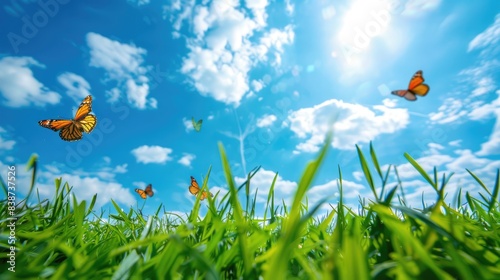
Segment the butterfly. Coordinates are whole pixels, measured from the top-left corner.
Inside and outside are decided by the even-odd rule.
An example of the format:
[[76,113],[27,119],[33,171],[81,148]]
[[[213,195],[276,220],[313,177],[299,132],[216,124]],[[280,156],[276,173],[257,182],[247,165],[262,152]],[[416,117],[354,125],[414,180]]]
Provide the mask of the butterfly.
[[415,95],[423,96],[427,95],[428,91],[429,93],[430,87],[426,84],[424,84],[423,72],[420,70],[415,73],[410,81],[409,85],[407,90],[397,90],[390,92],[393,94],[404,98],[410,101],[414,101],[417,99]]
[[91,110],[92,97],[93,96],[89,95],[82,101],[76,112],[74,119],[54,119],[42,120],[38,122],[40,126],[51,129],[54,131],[59,131],[60,129],[59,135],[62,140],[69,141],[76,141],[82,139],[83,135],[83,132],[89,133],[95,128],[97,121],[96,115],[90,114]]
[[[200,188],[197,182],[193,176],[191,176],[191,184],[189,187],[189,192],[194,195],[196,195],[200,192]],[[209,194],[212,198],[213,196],[213,194],[209,192],[205,191],[203,191],[201,195],[200,200],[203,200],[208,197]]]
[[136,188],[135,191],[136,192],[139,194],[142,199],[146,199],[147,197],[147,196],[151,197],[155,194],[154,193],[152,189],[152,185],[150,184],[148,184],[144,190]]
[[202,123],[202,119],[201,119],[198,121],[196,123],[194,117],[192,117],[192,124],[194,129],[198,132],[201,130]]

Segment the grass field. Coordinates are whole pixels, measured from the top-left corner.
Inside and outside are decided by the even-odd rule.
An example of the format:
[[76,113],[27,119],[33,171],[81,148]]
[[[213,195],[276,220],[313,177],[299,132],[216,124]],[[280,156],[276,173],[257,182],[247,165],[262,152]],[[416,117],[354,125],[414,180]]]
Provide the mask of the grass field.
[[[263,218],[256,215],[255,194],[249,193],[251,178],[259,168],[252,170],[243,186],[235,186],[224,148],[220,145],[221,161],[230,191],[223,197],[203,201],[197,200],[187,218],[172,214],[166,215],[160,206],[154,215],[143,217],[139,209],[123,210],[113,201],[117,214],[104,217],[93,209],[96,197],[91,201],[78,201],[70,192],[70,182],[64,183],[59,178],[55,183],[56,194],[52,200],[27,204],[25,199],[9,210],[8,199],[1,201],[1,227],[0,244],[2,248],[0,279],[7,279],[264,279],[500,279],[500,210],[497,198],[500,184],[497,172],[495,186],[486,186],[469,170],[484,192],[477,194],[464,193],[466,201],[460,201],[462,195],[458,195],[453,208],[444,202],[446,186],[452,174],[438,178],[436,169],[428,175],[410,155],[404,154],[407,159],[437,193],[437,199],[433,205],[422,210],[406,207],[404,195],[400,195],[401,182],[392,188],[387,185],[389,173],[398,171],[393,167],[381,170],[372,145],[367,158],[358,147],[359,160],[367,183],[376,198],[355,211],[345,206],[342,197],[342,173],[340,167],[338,182],[340,197],[338,204],[332,205],[327,215],[318,218],[317,211],[327,203],[328,196],[315,205],[308,205],[306,195],[327,152],[327,144],[323,147],[315,160],[306,165],[292,203],[288,205],[274,199],[274,182],[270,189]],[[15,272],[9,271],[9,236],[10,210],[15,210],[16,224]],[[27,164],[33,174],[30,196],[36,197],[35,181],[37,161],[35,156]],[[242,203],[238,198],[238,191],[245,193],[247,200]],[[200,218],[200,207],[208,207],[207,214]],[[7,197],[7,186],[2,179],[2,185]],[[369,165],[376,171],[372,175]]]

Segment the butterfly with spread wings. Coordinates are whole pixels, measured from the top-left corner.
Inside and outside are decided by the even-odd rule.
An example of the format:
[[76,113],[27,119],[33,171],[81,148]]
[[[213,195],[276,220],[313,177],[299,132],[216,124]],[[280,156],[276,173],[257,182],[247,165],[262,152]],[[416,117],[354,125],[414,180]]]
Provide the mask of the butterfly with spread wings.
[[194,129],[198,132],[201,130],[202,123],[202,119],[201,119],[196,122],[193,116],[192,119],[192,124]]
[[[193,176],[191,176],[191,184],[189,187],[189,192],[194,195],[196,195],[200,192],[200,188],[197,182]],[[200,200],[203,200],[208,197],[209,194],[212,198],[213,196],[213,194],[211,192],[203,191],[200,197]]]
[[76,112],[74,119],[54,119],[42,120],[38,122],[40,126],[51,129],[54,131],[59,131],[60,129],[59,135],[62,140],[69,141],[76,141],[82,139],[83,135],[83,132],[89,133],[95,128],[97,121],[96,115],[90,114],[92,110],[91,105],[93,96],[89,95],[82,101]]
[[408,88],[409,89],[403,90],[397,90],[390,92],[393,94],[404,98],[410,101],[413,101],[417,100],[416,95],[423,96],[427,95],[430,89],[429,85],[422,83],[425,81],[423,77],[423,72],[419,69],[414,75],[410,81]]
[[151,197],[155,194],[154,193],[152,189],[152,185],[150,184],[148,184],[144,190],[137,188],[136,187],[135,192],[139,194],[142,199],[146,199],[148,195],[150,197]]

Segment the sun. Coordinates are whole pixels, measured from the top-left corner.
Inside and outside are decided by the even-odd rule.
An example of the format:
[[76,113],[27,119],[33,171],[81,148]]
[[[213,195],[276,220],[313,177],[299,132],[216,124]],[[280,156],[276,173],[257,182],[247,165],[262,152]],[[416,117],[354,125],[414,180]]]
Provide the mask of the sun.
[[391,19],[389,0],[377,0],[373,1],[369,0],[354,0],[342,19],[338,35],[339,43],[350,48],[354,48],[359,51],[368,49],[373,38],[383,35],[389,26]]

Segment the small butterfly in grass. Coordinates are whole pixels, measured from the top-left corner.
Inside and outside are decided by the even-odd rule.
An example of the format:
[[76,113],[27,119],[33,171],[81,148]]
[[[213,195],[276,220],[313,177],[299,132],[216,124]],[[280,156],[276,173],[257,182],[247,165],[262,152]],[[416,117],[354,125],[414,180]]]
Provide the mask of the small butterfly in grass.
[[198,132],[201,130],[202,123],[202,119],[201,119],[196,122],[193,116],[192,119],[192,124],[194,129]]
[[413,101],[417,100],[416,95],[423,96],[427,95],[430,89],[429,85],[422,83],[425,81],[423,77],[423,72],[419,69],[414,75],[410,81],[408,88],[409,89],[403,90],[397,90],[390,92],[393,94],[404,98],[410,101]]
[[136,188],[135,191],[136,192],[139,194],[142,199],[146,199],[148,195],[150,197],[151,197],[155,194],[154,193],[152,189],[152,185],[150,184],[148,184],[146,188],[144,190]]
[[[191,176],[191,184],[189,187],[189,192],[194,195],[196,195],[200,192],[200,188],[197,182],[193,176]],[[203,200],[208,197],[209,194],[212,198],[213,196],[213,194],[211,192],[203,191],[201,195],[200,200]]]
[[90,114],[92,110],[91,108],[92,98],[91,94],[82,101],[76,112],[74,119],[54,119],[42,120],[38,122],[40,126],[51,129],[54,131],[59,131],[60,129],[59,135],[62,140],[69,141],[76,141],[82,139],[83,135],[83,132],[89,133],[95,128],[97,121],[96,115]]

